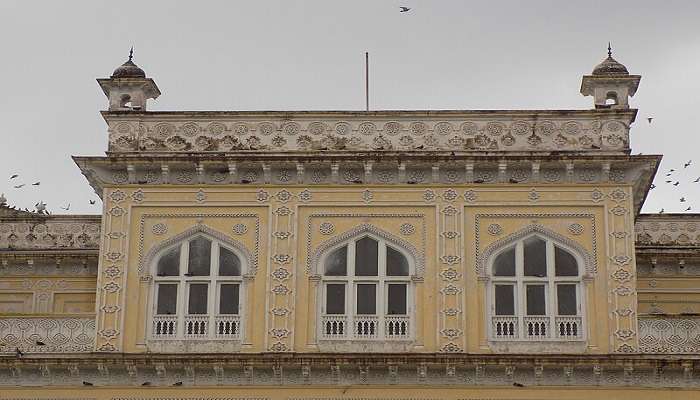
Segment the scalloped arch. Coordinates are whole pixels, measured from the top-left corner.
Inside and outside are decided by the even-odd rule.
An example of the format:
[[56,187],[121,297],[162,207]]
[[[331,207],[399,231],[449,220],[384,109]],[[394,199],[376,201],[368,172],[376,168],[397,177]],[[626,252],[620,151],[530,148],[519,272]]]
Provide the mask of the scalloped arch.
[[591,253],[576,242],[565,236],[546,228],[539,224],[531,224],[524,228],[508,235],[498,240],[490,245],[481,253],[477,259],[475,268],[477,276],[486,277],[488,273],[486,266],[486,262],[493,254],[514,242],[524,238],[532,234],[540,234],[556,242],[558,242],[574,250],[582,259],[584,263],[585,276],[594,276],[597,272],[597,265],[595,257],[591,255]]
[[324,253],[335,246],[348,241],[351,239],[366,233],[370,233],[391,243],[409,253],[413,258],[415,262],[415,275],[419,277],[423,277],[425,272],[425,257],[424,252],[416,248],[410,243],[394,235],[371,224],[364,223],[331,238],[325,241],[318,246],[309,257],[307,262],[306,271],[308,275],[314,275],[319,264],[321,258]]
[[237,250],[242,255],[245,260],[245,264],[247,268],[245,275],[254,276],[257,272],[257,268],[249,251],[243,244],[231,238],[225,234],[209,227],[203,224],[198,224],[152,247],[146,254],[139,268],[140,276],[151,271],[144,266],[149,266],[152,262],[155,256],[161,251],[178,243],[188,239],[198,234],[203,234],[211,237]]

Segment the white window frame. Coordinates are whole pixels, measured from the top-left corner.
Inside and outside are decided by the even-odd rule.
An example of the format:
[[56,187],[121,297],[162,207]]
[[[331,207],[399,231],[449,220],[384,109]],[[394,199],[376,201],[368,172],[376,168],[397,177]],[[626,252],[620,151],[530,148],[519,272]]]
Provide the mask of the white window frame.
[[[322,340],[365,340],[388,341],[413,340],[414,336],[415,314],[415,288],[413,282],[415,267],[415,259],[404,249],[395,243],[371,234],[365,233],[356,236],[327,250],[321,258],[318,266],[321,279],[317,314],[317,335]],[[355,243],[366,237],[378,242],[378,270],[377,276],[355,276]],[[357,284],[374,284],[376,288],[375,309],[376,313],[372,315],[358,315],[357,310]],[[345,314],[326,314],[327,292],[327,284],[345,284]],[[325,270],[326,261],[331,253],[347,245],[347,270],[345,276],[325,276]],[[389,305],[388,292],[388,284],[406,284],[406,314],[388,314]],[[388,246],[404,256],[408,263],[408,274],[403,276],[387,276],[387,263],[386,250]],[[325,322],[328,318],[344,321],[343,334],[329,335],[325,333]],[[357,334],[357,323],[370,320],[376,321],[376,334]],[[407,323],[409,328],[402,331],[406,334],[388,335],[388,324],[395,322],[400,324]]]
[[[245,329],[245,283],[243,278],[247,270],[247,261],[241,252],[224,242],[204,233],[196,233],[176,243],[161,250],[153,258],[151,268],[153,279],[153,287],[149,301],[149,328],[147,333],[149,340],[232,340],[239,341],[243,340]],[[189,242],[198,238],[203,238],[211,242],[210,272],[208,276],[185,276],[188,267],[189,257]],[[176,314],[168,315],[157,314],[158,293],[161,284],[177,284]],[[207,314],[188,314],[190,285],[197,283],[207,283]],[[239,285],[238,300],[238,314],[220,314],[220,296],[222,284],[235,284]],[[220,247],[224,247],[235,254],[240,261],[241,267],[240,275],[232,276],[219,276],[219,263]],[[158,276],[157,269],[158,261],[166,254],[179,246],[180,251],[179,266],[179,274],[175,276]],[[186,330],[189,322],[197,319],[206,320],[205,334],[187,334]],[[158,334],[163,325],[158,325],[159,321],[168,321],[173,320],[176,327],[173,334]],[[219,323],[223,324],[225,334],[218,334]]]
[[[488,262],[489,280],[487,290],[487,329],[489,339],[497,341],[562,341],[569,342],[586,340],[586,311],[584,271],[584,260],[574,249],[542,234],[535,233],[512,242],[490,256]],[[534,236],[546,242],[546,277],[524,276],[524,242]],[[527,315],[526,286],[535,284],[545,284],[545,315]],[[495,286],[509,284],[513,286],[514,316],[496,315],[495,304]],[[561,284],[574,284],[576,291],[576,315],[558,315],[558,306],[557,287]],[[577,264],[577,276],[555,276],[555,245],[573,256]],[[515,276],[496,276],[494,272],[494,263],[498,255],[515,248]],[[505,327],[515,323],[514,334],[503,334],[512,332]],[[540,334],[538,322],[545,324],[544,334]]]

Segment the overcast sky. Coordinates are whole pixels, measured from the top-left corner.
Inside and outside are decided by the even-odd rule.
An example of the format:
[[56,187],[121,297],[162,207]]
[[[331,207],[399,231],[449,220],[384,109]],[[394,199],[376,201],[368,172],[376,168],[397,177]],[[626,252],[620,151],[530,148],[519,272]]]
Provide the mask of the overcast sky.
[[[42,199],[56,214],[70,202],[70,213],[100,213],[100,201],[92,207],[87,200],[98,199],[69,156],[105,154],[107,142],[106,126],[98,112],[108,105],[94,78],[106,77],[127,58],[130,45],[136,47],[134,60],[159,86],[163,95],[149,106],[151,110],[295,110],[364,109],[364,51],[370,51],[372,109],[589,109],[593,100],[579,95],[580,79],[605,57],[607,42],[612,40],[614,57],[643,79],[631,104],[640,110],[631,134],[633,153],[665,154],[659,176],[643,211],[679,212],[689,204],[700,213],[700,184],[691,181],[700,176],[700,157],[686,170],[681,164],[697,155],[700,143],[700,1],[560,1],[396,1],[392,0],[298,1],[88,1],[1,1],[0,6],[0,80],[3,93],[0,97],[0,176],[0,189],[12,204],[29,208]],[[677,188],[664,183],[665,173],[670,167],[682,171]],[[413,8],[409,13],[399,13],[400,4]],[[19,190],[12,187],[19,183],[28,184]],[[11,173],[21,176],[9,182]],[[681,195],[690,200],[680,204]],[[654,117],[652,125],[645,118]]]

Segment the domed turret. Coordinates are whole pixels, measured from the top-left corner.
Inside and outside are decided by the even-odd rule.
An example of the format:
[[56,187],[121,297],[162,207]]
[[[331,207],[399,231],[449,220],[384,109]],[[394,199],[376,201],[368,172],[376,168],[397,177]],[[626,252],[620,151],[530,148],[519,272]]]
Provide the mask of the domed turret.
[[583,77],[581,88],[581,94],[594,97],[594,104],[595,108],[629,108],[628,99],[635,94],[638,87],[641,76],[637,75],[630,75],[626,67],[617,61],[612,56],[612,50],[610,44],[608,46],[608,57],[594,68],[591,75],[587,75]]
[[132,61],[133,55],[133,46],[130,51],[128,60],[123,64],[113,71],[111,78],[146,78],[145,72]]
[[146,111],[147,99],[156,99],[161,93],[153,79],[147,78],[145,72],[133,62],[133,46],[129,53],[128,60],[123,64],[114,70],[110,78],[104,79],[97,79],[109,101],[109,111]]

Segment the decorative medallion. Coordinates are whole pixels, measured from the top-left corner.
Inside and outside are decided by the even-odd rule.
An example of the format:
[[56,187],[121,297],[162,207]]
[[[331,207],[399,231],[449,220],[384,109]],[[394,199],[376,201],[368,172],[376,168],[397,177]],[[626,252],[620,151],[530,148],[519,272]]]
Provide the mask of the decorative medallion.
[[573,223],[568,226],[568,231],[573,235],[580,235],[583,233],[584,229],[584,228],[581,224],[577,223]]
[[248,229],[246,225],[242,223],[236,223],[232,228],[233,233],[237,235],[242,235],[246,233],[247,233]]
[[290,200],[293,196],[288,190],[284,189],[278,192],[277,191],[276,197],[279,201],[284,203]]
[[367,189],[362,192],[362,200],[368,203],[372,201],[373,199],[373,194],[371,190]]
[[335,229],[334,225],[330,222],[324,222],[319,225],[319,232],[324,235],[330,235],[334,233]]
[[164,223],[157,223],[153,225],[151,230],[154,235],[162,235],[166,233],[167,233],[168,229],[166,224]]
[[259,190],[256,195],[256,197],[257,201],[262,202],[268,201],[269,199],[269,194],[267,191],[263,190]]
[[200,203],[204,202],[206,199],[206,193],[201,189],[199,189],[195,194],[195,200]]
[[415,233],[415,226],[409,223],[404,223],[402,224],[401,224],[399,229],[401,234],[407,236],[411,235]]
[[495,224],[490,224],[487,229],[488,233],[494,236],[501,234],[503,230],[501,226],[502,225],[497,224],[493,223]]
[[307,202],[311,200],[312,198],[312,193],[310,190],[306,189],[305,189],[301,192],[300,192],[298,196],[300,201],[305,202]]
[[477,195],[476,191],[472,190],[469,190],[465,192],[464,197],[465,201],[471,203],[477,200]]

